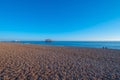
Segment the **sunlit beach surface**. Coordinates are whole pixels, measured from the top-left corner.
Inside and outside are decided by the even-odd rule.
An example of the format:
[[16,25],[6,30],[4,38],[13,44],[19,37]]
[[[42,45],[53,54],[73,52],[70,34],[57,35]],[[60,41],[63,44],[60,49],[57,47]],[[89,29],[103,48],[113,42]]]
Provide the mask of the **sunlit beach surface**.
[[120,80],[120,50],[108,49],[102,49],[90,48],[70,47],[63,47],[39,45],[27,44],[9,43],[5,43],[1,42],[0,45],[0,80]]

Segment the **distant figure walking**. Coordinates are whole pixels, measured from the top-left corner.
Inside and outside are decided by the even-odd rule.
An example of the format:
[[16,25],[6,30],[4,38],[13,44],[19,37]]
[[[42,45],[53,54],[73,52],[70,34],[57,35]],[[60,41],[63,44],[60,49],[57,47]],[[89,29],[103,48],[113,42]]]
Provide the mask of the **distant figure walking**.
[[101,47],[104,49],[109,49],[106,47]]

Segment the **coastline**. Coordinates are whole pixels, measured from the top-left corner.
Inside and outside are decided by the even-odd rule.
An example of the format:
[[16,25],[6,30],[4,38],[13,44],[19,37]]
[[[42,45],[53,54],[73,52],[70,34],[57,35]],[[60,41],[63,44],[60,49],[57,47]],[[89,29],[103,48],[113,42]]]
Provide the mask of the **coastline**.
[[67,80],[73,79],[71,80],[78,79],[82,80],[82,79],[86,80],[90,79],[94,80],[103,79],[111,79],[115,80],[116,79],[120,79],[120,55],[120,50],[110,49],[89,48],[77,47],[66,47],[58,46],[38,45],[31,44],[11,43],[6,43],[0,42],[0,73],[0,79],[9,79],[13,80],[17,78],[18,80],[21,79],[29,79],[27,80],[34,79],[36,80],[43,79],[41,80],[45,79],[49,80],[50,79],[55,80],[60,79],[64,80],[69,79]]
[[56,46],[62,47],[60,46],[71,47],[79,47],[82,48],[80,47],[87,48],[98,48],[109,49],[113,49],[120,50],[120,41],[55,41],[51,42],[39,41],[16,41],[18,42],[14,41],[7,41],[11,43],[11,42],[14,43],[28,44],[39,45],[50,46],[54,46],[58,47]]

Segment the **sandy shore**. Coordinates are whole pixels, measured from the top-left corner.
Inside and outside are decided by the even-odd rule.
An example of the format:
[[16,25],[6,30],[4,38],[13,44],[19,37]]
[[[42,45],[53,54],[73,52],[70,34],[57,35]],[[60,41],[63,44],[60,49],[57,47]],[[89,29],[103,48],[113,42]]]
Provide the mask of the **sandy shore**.
[[85,48],[65,47],[44,46],[36,45],[30,45],[11,43],[0,43],[0,80],[120,80],[120,50],[99,49]]

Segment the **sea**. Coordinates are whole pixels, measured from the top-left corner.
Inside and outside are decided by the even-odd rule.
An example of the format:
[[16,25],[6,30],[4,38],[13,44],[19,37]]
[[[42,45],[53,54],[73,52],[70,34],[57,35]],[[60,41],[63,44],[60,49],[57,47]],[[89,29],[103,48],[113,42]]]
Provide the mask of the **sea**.
[[31,44],[44,45],[58,46],[68,46],[77,47],[81,47],[94,48],[101,48],[105,47],[103,48],[114,49],[120,49],[120,41],[54,41],[50,42],[40,41],[20,41],[20,43],[27,44]]

